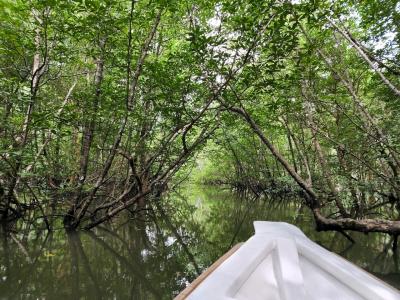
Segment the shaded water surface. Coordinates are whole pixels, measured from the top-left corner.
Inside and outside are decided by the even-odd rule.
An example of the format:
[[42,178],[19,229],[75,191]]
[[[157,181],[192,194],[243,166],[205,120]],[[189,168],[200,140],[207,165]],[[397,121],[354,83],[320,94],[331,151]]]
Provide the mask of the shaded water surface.
[[208,188],[190,187],[181,193],[173,193],[153,205],[147,212],[140,215],[126,215],[105,227],[97,228],[93,231],[68,236],[61,228],[49,235],[45,232],[33,232],[24,227],[16,234],[6,237],[1,234],[0,249],[0,299],[171,299],[200,273],[235,244],[246,240],[254,233],[252,222],[258,220],[285,221],[299,226],[310,238],[327,248],[343,256],[356,264],[395,286],[400,287],[400,274],[397,259],[398,253],[392,254],[390,236],[375,234],[351,234],[357,243],[352,245],[339,233],[319,233],[315,231],[312,219],[306,212],[288,199],[277,199],[273,202],[265,199],[258,200],[235,196],[228,192]]

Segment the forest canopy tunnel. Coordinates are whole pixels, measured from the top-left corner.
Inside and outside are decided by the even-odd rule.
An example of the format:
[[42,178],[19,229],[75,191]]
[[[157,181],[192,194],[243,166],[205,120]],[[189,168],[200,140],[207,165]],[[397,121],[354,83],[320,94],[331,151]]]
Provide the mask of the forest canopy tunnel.
[[66,229],[92,228],[131,208],[142,211],[148,200],[163,193],[171,181],[178,182],[182,168],[192,164],[198,151],[210,153],[211,161],[218,165],[206,181],[244,187],[259,195],[281,187],[289,191],[299,187],[305,203],[312,211],[319,230],[337,230],[376,231],[399,235],[400,184],[399,175],[400,124],[397,117],[400,109],[399,23],[399,5],[388,1],[377,8],[377,0],[355,5],[350,1],[322,1],[317,4],[304,1],[1,1],[0,60],[0,140],[1,144],[0,179],[0,218],[5,225],[22,217],[32,223],[40,219],[50,229],[61,215]]

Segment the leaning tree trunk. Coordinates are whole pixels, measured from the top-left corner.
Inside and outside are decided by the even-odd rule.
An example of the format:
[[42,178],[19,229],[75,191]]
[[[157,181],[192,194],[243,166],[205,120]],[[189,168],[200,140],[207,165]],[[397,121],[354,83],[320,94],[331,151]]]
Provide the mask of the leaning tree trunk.
[[333,219],[324,217],[321,212],[321,204],[318,196],[314,191],[298,173],[294,169],[270,141],[265,135],[259,126],[255,122],[249,113],[242,107],[228,107],[229,110],[235,113],[243,118],[254,132],[267,147],[276,159],[303,190],[308,198],[306,203],[312,211],[316,222],[317,230],[333,230],[341,232],[345,230],[364,232],[380,232],[390,234],[395,236],[400,234],[400,221],[395,221],[379,219],[364,219],[358,220],[350,218],[345,218]]

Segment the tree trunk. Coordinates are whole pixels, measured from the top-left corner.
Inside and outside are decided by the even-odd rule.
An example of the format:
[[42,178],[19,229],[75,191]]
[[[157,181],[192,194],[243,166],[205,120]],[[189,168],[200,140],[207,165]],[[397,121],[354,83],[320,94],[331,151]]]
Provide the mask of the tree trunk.
[[311,102],[309,102],[308,96],[306,92],[306,89],[303,82],[301,87],[303,96],[305,99],[305,114],[311,130],[312,135],[312,139],[318,158],[320,165],[325,181],[326,181],[340,214],[344,217],[350,217],[346,210],[341,200],[340,201],[338,190],[333,180],[332,175],[325,156],[317,137],[317,131],[315,127],[316,126],[313,119],[313,108]]
[[289,174],[304,191],[308,197],[307,205],[311,208],[316,222],[317,230],[323,231],[332,230],[343,232],[345,230],[349,230],[363,232],[379,232],[391,234],[400,234],[400,221],[395,221],[376,219],[367,219],[357,220],[350,218],[346,218],[332,219],[324,217],[321,213],[321,206],[317,195],[313,190],[294,170],[294,169],[287,161],[277,150],[274,146],[266,137],[262,131],[247,112],[244,108],[230,107],[228,109],[242,117],[259,137],[262,142],[266,145],[273,155],[281,164]]

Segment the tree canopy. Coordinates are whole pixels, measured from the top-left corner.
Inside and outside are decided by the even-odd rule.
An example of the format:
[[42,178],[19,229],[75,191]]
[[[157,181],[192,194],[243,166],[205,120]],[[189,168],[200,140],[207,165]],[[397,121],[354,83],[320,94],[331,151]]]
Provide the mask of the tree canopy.
[[57,220],[62,220],[66,229],[93,228],[127,210],[145,208],[147,203],[183,180],[200,155],[207,158],[207,170],[204,182],[230,185],[236,188],[247,189],[259,196],[270,193],[296,193],[312,212],[319,230],[347,230],[384,232],[397,236],[400,232],[400,157],[400,124],[398,120],[400,105],[399,25],[400,5],[399,1],[277,1],[213,1],[37,0],[0,0],[0,198],[0,220],[6,224],[22,219],[50,229]]

